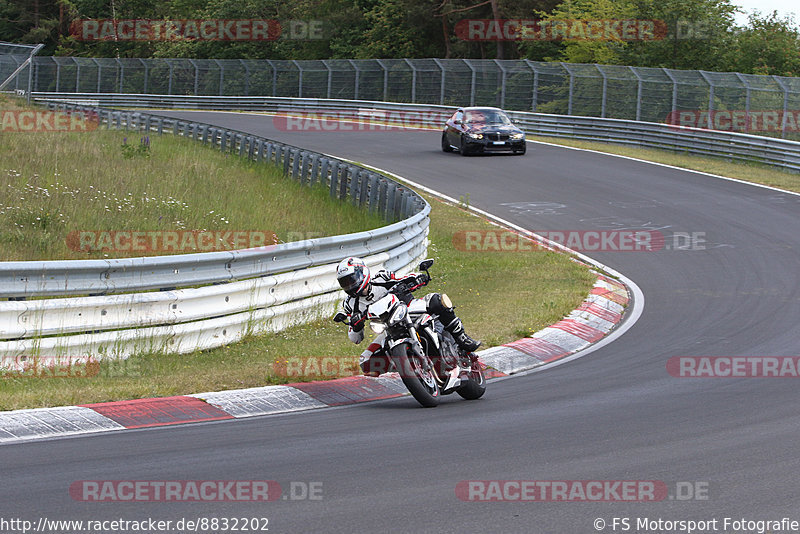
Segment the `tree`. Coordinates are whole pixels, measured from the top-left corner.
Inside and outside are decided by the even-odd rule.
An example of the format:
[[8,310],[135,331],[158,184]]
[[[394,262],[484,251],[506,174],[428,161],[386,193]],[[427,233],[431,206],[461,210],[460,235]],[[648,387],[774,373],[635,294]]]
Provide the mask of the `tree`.
[[728,68],[737,72],[786,76],[800,76],[800,33],[791,15],[781,17],[774,11],[766,16],[755,10],[748,17],[748,25],[737,32],[729,59]]

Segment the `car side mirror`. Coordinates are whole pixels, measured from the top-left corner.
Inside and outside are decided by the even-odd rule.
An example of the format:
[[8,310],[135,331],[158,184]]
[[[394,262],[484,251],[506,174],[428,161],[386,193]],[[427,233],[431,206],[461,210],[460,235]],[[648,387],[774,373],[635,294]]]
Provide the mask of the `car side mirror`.
[[343,323],[346,321],[347,317],[343,312],[339,312],[334,316],[333,321],[339,323]]
[[434,264],[434,259],[430,258],[429,259],[423,260],[419,265],[419,270],[424,271],[428,271],[433,264]]

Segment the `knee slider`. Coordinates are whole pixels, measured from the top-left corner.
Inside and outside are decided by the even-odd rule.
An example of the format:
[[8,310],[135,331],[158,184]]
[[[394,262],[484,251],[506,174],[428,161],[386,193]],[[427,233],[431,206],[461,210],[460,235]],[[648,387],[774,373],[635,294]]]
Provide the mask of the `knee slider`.
[[453,306],[449,297],[445,294],[433,293],[430,297],[428,307],[431,312],[438,315],[445,314],[453,311]]

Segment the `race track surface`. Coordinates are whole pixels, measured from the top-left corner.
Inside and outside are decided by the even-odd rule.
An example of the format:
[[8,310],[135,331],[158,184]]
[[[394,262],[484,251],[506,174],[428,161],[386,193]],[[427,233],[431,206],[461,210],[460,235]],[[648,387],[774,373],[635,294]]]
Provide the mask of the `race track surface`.
[[[277,131],[271,117],[231,113],[171,112],[178,116],[234,128],[383,168],[455,198],[469,194],[470,204],[533,231],[643,229],[694,234],[705,240],[692,250],[588,253],[636,282],[645,294],[644,313],[623,337],[587,356],[546,371],[491,383],[484,398],[472,403],[449,397],[436,409],[422,409],[409,397],[338,409],[0,446],[0,517],[65,519],[269,517],[269,532],[474,532],[591,533],[598,517],[607,522],[603,532],[612,532],[612,518],[628,518],[635,533],[637,519],[718,520],[716,532],[724,532],[722,518],[774,520],[787,517],[800,521],[798,381],[790,378],[675,378],[666,371],[667,359],[678,356],[800,356],[800,196],[616,157],[531,143],[526,156],[464,157],[439,151],[439,132]],[[281,500],[269,503],[88,503],[73,501],[67,490],[74,481],[85,480],[277,480],[287,489],[290,482],[322,482],[321,500]],[[655,502],[462,502],[455,492],[461,480],[662,480],[675,498],[679,481],[707,491],[706,499],[667,499]]]

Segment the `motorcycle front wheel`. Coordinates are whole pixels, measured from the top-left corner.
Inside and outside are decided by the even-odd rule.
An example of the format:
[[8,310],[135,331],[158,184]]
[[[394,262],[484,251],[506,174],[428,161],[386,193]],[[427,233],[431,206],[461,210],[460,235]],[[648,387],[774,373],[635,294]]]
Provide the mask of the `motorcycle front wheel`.
[[403,343],[392,348],[392,359],[400,375],[403,382],[413,397],[424,407],[434,407],[439,404],[440,390],[435,378],[433,366],[411,352],[407,343]]
[[469,373],[469,381],[455,391],[462,397],[467,400],[475,400],[481,397],[485,393],[486,387],[486,381],[482,367],[477,362],[473,365],[478,367]]

